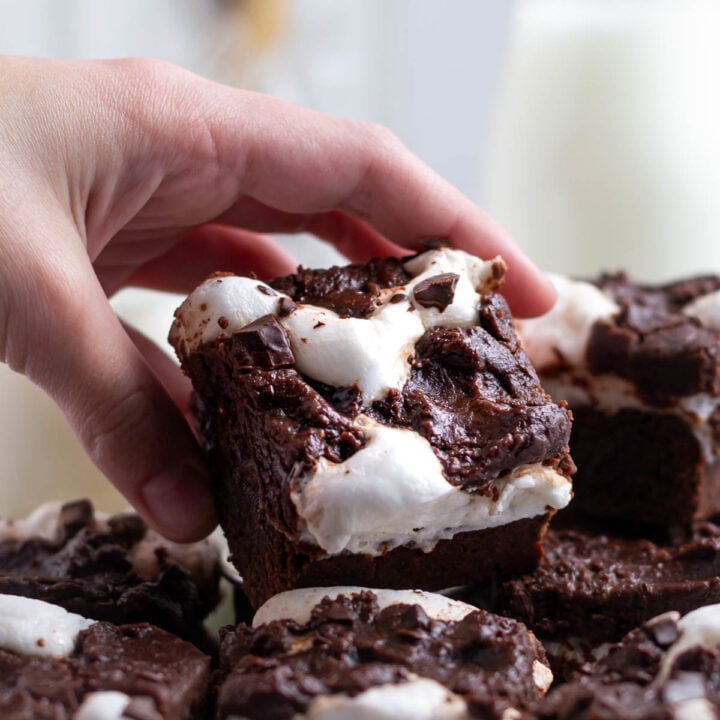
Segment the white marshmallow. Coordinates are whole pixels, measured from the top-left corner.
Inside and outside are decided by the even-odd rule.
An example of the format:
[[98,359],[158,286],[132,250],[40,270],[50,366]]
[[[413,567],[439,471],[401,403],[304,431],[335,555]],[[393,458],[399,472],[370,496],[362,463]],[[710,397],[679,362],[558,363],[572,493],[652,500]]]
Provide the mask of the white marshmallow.
[[[669,674],[676,659],[684,652],[694,647],[702,647],[711,650],[720,650],[720,604],[714,604],[698,608],[677,620],[679,636],[673,644],[669,647],[663,660],[658,678],[659,682],[664,680]],[[674,618],[678,617],[678,613],[667,613]]]
[[19,655],[47,657],[65,657],[72,653],[79,633],[96,622],[67,611],[62,607],[38,600],[19,596],[0,594],[0,648],[10,651]]
[[[392,388],[401,389],[408,377],[415,344],[428,328],[436,326],[469,326],[477,323],[480,293],[496,288],[506,266],[500,258],[485,262],[462,251],[442,248],[429,251],[407,262],[405,266],[415,277],[406,285],[381,291],[378,307],[366,318],[341,318],[333,311],[310,305],[299,304],[288,316],[277,318],[288,334],[298,370],[309,377],[329,385],[340,387],[358,386],[366,403],[380,399]],[[225,276],[206,279],[178,308],[169,338],[182,360],[197,348],[218,338],[228,336],[264,315],[276,314],[281,295],[260,281],[232,276]],[[453,301],[445,310],[424,307],[414,301],[412,291],[419,282],[442,273],[458,274]],[[399,294],[407,295],[402,301],[393,304],[389,299]]]
[[695,318],[700,321],[703,326],[715,330],[720,330],[720,290],[718,290],[698,297],[683,308],[683,312],[687,315]]
[[280,593],[267,600],[257,611],[253,619],[253,628],[277,620],[292,620],[303,626],[309,621],[313,608],[325,598],[334,599],[342,595],[349,596],[357,595],[364,591],[372,592],[376,597],[380,609],[400,604],[413,605],[420,605],[429,617],[449,622],[459,621],[477,609],[470,605],[441,595],[420,590],[398,590],[376,589],[354,586],[336,586],[332,587],[303,588]]
[[354,421],[365,433],[366,445],[342,463],[333,463],[323,458],[308,476],[299,479],[290,495],[302,524],[302,539],[318,545],[331,555],[344,551],[379,555],[401,545],[410,545],[428,552],[441,540],[451,538],[457,533],[490,528],[542,514],[549,508],[561,509],[569,503],[571,496],[571,482],[553,470],[539,464],[517,468],[508,475],[494,481],[494,496],[466,492],[448,482],[444,476],[440,463],[427,440],[414,431],[384,426],[360,414]]
[[515,321],[526,351],[536,368],[541,369],[557,364],[558,360],[563,360],[573,366],[584,366],[586,352],[592,326],[599,320],[608,320],[619,311],[618,305],[593,284],[582,281],[576,281],[560,275],[549,275],[557,293],[556,305],[546,314],[538,318]]
[[353,697],[342,694],[316,697],[312,700],[304,714],[299,717],[305,720],[470,720],[466,702],[459,696],[451,692],[435,680],[415,677],[404,683],[387,684],[371,688]]
[[0,518],[0,537],[21,540],[37,537],[52,542],[58,540],[59,526],[58,522],[62,503],[58,501],[51,501],[42,504],[33,510],[31,514],[22,519],[10,519]]
[[74,716],[74,720],[122,720],[124,717],[124,712],[131,700],[130,696],[118,691],[99,691],[97,692],[89,693],[84,699]]

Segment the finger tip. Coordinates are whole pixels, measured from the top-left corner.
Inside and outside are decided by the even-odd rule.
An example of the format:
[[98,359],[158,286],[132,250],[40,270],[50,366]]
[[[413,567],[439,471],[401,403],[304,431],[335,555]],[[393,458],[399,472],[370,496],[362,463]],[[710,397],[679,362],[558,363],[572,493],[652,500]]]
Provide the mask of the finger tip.
[[217,510],[209,485],[206,473],[194,464],[186,463],[172,469],[166,470],[149,479],[141,490],[142,502],[149,523],[166,538],[176,542],[192,542],[206,537],[217,525]]
[[514,316],[521,318],[528,318],[540,316],[549,311],[555,303],[557,297],[555,287],[547,275],[528,262],[509,265],[506,282],[503,290]]

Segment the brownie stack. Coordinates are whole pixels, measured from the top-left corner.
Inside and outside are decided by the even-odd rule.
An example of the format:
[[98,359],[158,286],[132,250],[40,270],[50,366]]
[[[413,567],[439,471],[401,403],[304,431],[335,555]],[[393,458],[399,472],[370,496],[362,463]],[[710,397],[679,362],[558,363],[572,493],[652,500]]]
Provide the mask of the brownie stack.
[[523,620],[539,635],[548,650],[556,676],[572,675],[576,670],[595,671],[594,662],[627,633],[657,615],[673,610],[683,614],[720,600],[720,528],[711,519],[720,509],[720,277],[703,277],[655,287],[636,285],[625,274],[603,275],[592,283],[554,277],[560,300],[547,316],[518,323],[520,335],[542,381],[556,400],[567,400],[574,417],[570,448],[577,463],[573,503],[556,517],[545,541],[545,556],[536,573],[498,585],[492,598],[484,597],[497,611]]

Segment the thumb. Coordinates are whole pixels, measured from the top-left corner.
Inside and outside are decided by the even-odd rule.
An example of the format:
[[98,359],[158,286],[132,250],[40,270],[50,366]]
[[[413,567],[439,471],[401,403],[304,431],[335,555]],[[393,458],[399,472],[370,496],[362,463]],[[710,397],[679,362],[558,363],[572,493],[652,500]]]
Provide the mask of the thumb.
[[40,243],[43,252],[30,252],[19,272],[11,273],[11,295],[14,310],[8,333],[7,358],[11,365],[42,387],[60,406],[91,459],[148,522],[166,536],[177,541],[197,540],[211,531],[216,521],[202,453],[183,417],[144,360],[109,305],[79,238],[68,229],[69,238],[60,242],[55,231],[53,242]]

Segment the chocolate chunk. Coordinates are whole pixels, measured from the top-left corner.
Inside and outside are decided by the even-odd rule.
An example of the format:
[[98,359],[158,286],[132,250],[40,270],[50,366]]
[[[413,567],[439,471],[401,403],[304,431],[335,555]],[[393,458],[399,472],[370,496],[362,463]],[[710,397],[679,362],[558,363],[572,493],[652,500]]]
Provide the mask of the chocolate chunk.
[[67,503],[62,506],[60,513],[59,523],[63,530],[63,534],[66,539],[74,537],[82,528],[90,526],[93,520],[93,508],[89,501],[85,500],[80,500],[73,502]]
[[673,644],[678,637],[677,616],[673,613],[666,613],[651,620],[646,623],[645,627],[648,633],[658,646],[665,648]]
[[446,247],[450,247],[450,243],[448,239],[444,238],[434,237],[436,238],[428,238],[421,241],[422,246],[428,250],[432,250]]
[[265,369],[271,369],[293,365],[295,361],[287,333],[272,314],[268,314],[251,323],[233,335],[233,343],[239,367],[243,369],[258,367]]
[[297,304],[291,299],[283,296],[280,300],[278,308],[278,313],[279,317],[285,317],[291,314],[297,308]]
[[[403,258],[375,258],[366,265],[353,265],[318,271],[300,267],[295,274],[270,281],[269,284],[275,289],[290,297],[294,302],[313,305],[329,309],[343,318],[350,317],[361,318],[368,317],[377,307],[381,289],[405,286],[413,277],[405,270]],[[280,310],[279,317],[284,316]]]
[[444,273],[422,281],[415,286],[413,293],[414,298],[416,302],[424,307],[437,307],[441,313],[452,303],[455,292],[455,287],[459,277],[456,273]]
[[258,285],[257,287],[258,291],[268,296],[276,296],[277,292],[268,286],[264,285]]

